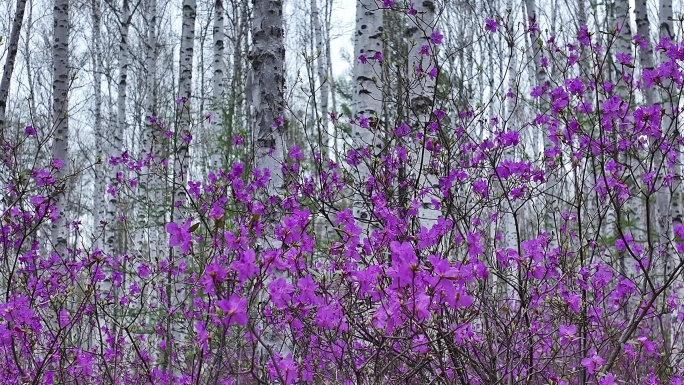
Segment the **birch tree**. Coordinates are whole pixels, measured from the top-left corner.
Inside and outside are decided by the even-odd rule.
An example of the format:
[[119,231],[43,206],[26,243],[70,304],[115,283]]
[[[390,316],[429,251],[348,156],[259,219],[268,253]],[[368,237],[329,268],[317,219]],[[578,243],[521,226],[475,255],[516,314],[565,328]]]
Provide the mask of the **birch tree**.
[[[409,27],[406,34],[409,41],[409,75],[414,77],[410,83],[409,97],[410,108],[415,119],[414,127],[421,135],[413,139],[417,166],[414,172],[417,179],[417,197],[420,202],[418,213],[420,224],[429,229],[436,223],[441,212],[434,207],[435,192],[432,188],[438,185],[431,151],[425,147],[429,137],[429,126],[434,102],[436,81],[439,71],[436,60],[438,45],[430,41],[435,31],[435,5],[433,1],[422,1],[415,5],[415,16],[408,19]],[[432,52],[424,52],[426,48]]]
[[6,109],[10,86],[18,49],[20,34],[25,12],[27,0],[17,0],[16,8],[8,43],[8,51],[3,71],[2,77],[0,80],[0,130],[4,127],[6,120]]
[[[673,19],[673,11],[672,0],[659,0],[659,26],[658,30],[660,39],[669,39],[673,41],[675,38]],[[681,192],[673,188],[670,193],[671,197],[670,213],[670,217],[673,223],[683,224],[684,220],[682,209],[682,200],[684,197]],[[665,84],[665,91],[661,91],[662,103],[666,112],[671,111],[673,104],[677,105],[678,101],[673,102],[672,98],[678,94],[670,94],[671,81],[667,80]],[[673,123],[670,114],[664,114],[662,125],[668,127]],[[675,174],[679,176],[679,182],[682,183],[682,168],[680,163],[675,166]]]
[[318,0],[311,0],[310,2],[315,48],[313,55],[316,59],[316,71],[318,83],[318,94],[316,106],[316,125],[318,128],[318,136],[317,140],[320,147],[321,153],[328,152],[329,140],[327,119],[329,94],[328,64],[328,58],[324,41],[324,35],[322,27],[320,11],[318,4]]
[[[184,0],[183,4],[178,85],[178,91],[175,134],[173,138],[173,150],[175,154],[173,166],[173,202],[171,214],[172,222],[181,224],[186,220],[181,209],[186,202],[186,189],[189,155],[189,145],[192,137],[190,130],[192,111],[192,85],[196,13],[197,5],[196,0]],[[173,341],[164,352],[162,364],[166,370],[172,369],[174,376],[178,376],[181,371],[180,363],[172,363],[175,356],[180,360],[181,354],[176,348],[184,345],[185,336],[183,332],[182,311],[185,292],[170,273],[167,277],[166,290],[166,304],[168,312],[166,319],[165,327],[167,334],[167,341]],[[171,262],[175,263],[171,254]]]
[[[130,0],[122,0],[122,14],[118,16],[120,37],[118,51],[117,107],[116,122],[115,128],[112,133],[108,154],[118,158],[124,150],[124,136],[127,130],[126,108],[127,98],[127,81],[130,58],[129,41],[129,30],[132,18]],[[121,208],[121,203],[119,199],[120,194],[115,191],[119,188],[118,168],[116,166],[109,174],[109,183],[111,191],[108,202],[107,211],[107,219],[108,227],[106,241],[106,252],[117,256],[121,251],[123,246],[122,232],[117,223],[117,217]]]
[[[53,65],[52,98],[52,122],[54,130],[52,149],[52,158],[62,160],[63,164],[56,173],[57,178],[63,178],[67,173],[68,168],[69,120],[68,116],[70,75],[69,68],[69,0],[54,0],[53,27],[54,31],[52,51]],[[55,206],[58,211],[58,221],[53,222],[52,229],[52,241],[59,253],[65,252],[67,244],[68,226],[65,222],[67,203],[63,195],[60,195]]]
[[[145,122],[142,143],[143,150],[154,155],[154,162],[159,162],[161,155],[161,140],[157,124],[157,81],[156,76],[157,50],[157,0],[147,0],[146,19],[148,28],[147,33],[145,67],[146,71],[145,94]],[[161,179],[152,174],[140,182],[143,183],[142,190],[147,192],[150,202],[154,204],[147,208],[147,217],[145,222],[150,254],[150,260],[156,260],[160,247],[160,236],[162,232],[162,221],[164,217],[160,203],[163,199],[161,193]],[[157,170],[156,163],[151,164],[152,169]]]
[[[224,13],[223,0],[215,0],[213,26],[213,74],[212,99],[213,107],[212,122],[217,129],[221,131],[223,115],[221,106],[223,101],[223,86],[226,69],[224,55],[224,42],[225,38],[224,21]],[[220,157],[218,153],[218,149],[214,149],[211,153],[211,167],[217,169],[220,165]]]
[[[92,29],[91,33],[93,38],[90,57],[93,75],[93,127],[95,143],[95,152],[99,159],[99,163],[103,164],[107,163],[106,157],[102,156],[103,152],[102,144],[103,140],[102,97],[102,58],[101,35],[102,22],[101,21],[101,4],[100,0],[92,0],[90,3]],[[94,173],[93,204],[93,228],[96,248],[103,248],[99,231],[101,221],[104,220],[106,205],[104,192],[105,192],[103,180],[104,175],[101,172],[102,167],[98,167]]]
[[373,0],[357,0],[356,5],[356,31],[354,48],[355,52],[353,69],[354,91],[352,102],[352,111],[357,124],[352,124],[352,148],[361,156],[370,149],[370,157],[362,158],[357,166],[357,181],[361,184],[355,190],[353,210],[354,217],[363,224],[365,234],[371,221],[371,211],[368,206],[367,199],[370,195],[366,185],[370,175],[370,169],[368,164],[372,159],[376,151],[376,140],[371,128],[380,127],[379,118],[382,108],[382,93],[378,83],[380,78],[381,64],[378,58],[382,56],[383,46],[383,16],[381,11]]
[[[190,123],[192,83],[195,33],[196,9],[197,7],[196,0],[183,0],[183,15],[180,51],[179,76],[179,89],[177,103],[179,107],[178,125],[175,138],[175,146],[177,150],[174,163],[175,193],[174,202],[184,202],[185,198],[185,187],[187,175],[188,159],[188,148],[190,137],[189,125]],[[179,210],[173,210],[173,217],[174,221],[179,220],[181,217]]]
[[251,100],[252,105],[253,125],[255,136],[255,163],[257,168],[261,170],[268,169],[271,177],[268,187],[268,194],[272,196],[277,194],[283,188],[284,178],[281,169],[281,164],[284,160],[286,124],[284,115],[284,64],[285,58],[283,16],[283,0],[253,0],[253,16],[252,33],[253,45],[250,57],[252,65]]

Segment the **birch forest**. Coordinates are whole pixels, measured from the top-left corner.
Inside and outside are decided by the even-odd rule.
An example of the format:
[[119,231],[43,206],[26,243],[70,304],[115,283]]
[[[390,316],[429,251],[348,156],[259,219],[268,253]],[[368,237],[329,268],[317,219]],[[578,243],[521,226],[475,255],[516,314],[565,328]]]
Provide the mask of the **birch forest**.
[[684,2],[675,0],[67,0],[0,0],[0,383],[11,385],[255,385],[259,384],[372,385],[398,384],[511,385],[682,385],[684,378],[684,149],[684,38]]

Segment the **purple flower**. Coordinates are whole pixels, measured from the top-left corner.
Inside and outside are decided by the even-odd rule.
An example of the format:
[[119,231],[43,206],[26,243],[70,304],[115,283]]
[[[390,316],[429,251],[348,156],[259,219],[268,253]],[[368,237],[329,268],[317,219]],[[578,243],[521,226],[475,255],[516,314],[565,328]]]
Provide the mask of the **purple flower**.
[[616,56],[617,61],[623,65],[630,66],[632,65],[632,56],[626,53],[617,53]]
[[440,32],[439,30],[435,29],[432,33],[430,37],[430,42],[433,44],[437,45],[442,44],[443,36]]
[[25,127],[24,134],[27,136],[34,136],[36,135],[36,131],[32,125],[29,125]]
[[192,219],[188,218],[185,223],[181,226],[174,222],[167,223],[166,230],[170,234],[169,241],[169,246],[173,247],[180,246],[183,253],[186,254],[189,252],[191,245],[192,239],[192,235],[190,234],[190,230]]
[[108,185],[107,192],[109,194],[112,196],[116,196],[119,190],[118,188],[112,185]]
[[476,232],[469,231],[466,238],[468,245],[469,254],[472,259],[483,253],[484,249],[480,242],[481,234]]
[[684,225],[677,223],[674,226],[674,234],[678,237],[682,239],[684,239]]
[[601,366],[605,363],[604,359],[598,355],[595,349],[591,349],[589,353],[589,357],[585,358],[581,360],[581,365],[585,367],[590,375],[595,373],[598,369]]
[[247,302],[247,298],[241,298],[235,294],[232,294],[228,300],[224,299],[218,301],[217,304],[221,311],[225,314],[224,323],[227,326],[231,326],[232,324],[236,324],[244,326],[247,324],[248,318],[246,308]]
[[488,190],[487,181],[485,180],[479,180],[472,182],[473,191],[479,194],[485,198],[489,197],[488,196]]
[[407,135],[410,133],[411,129],[406,123],[402,123],[402,124],[395,128],[395,135],[402,137]]
[[584,94],[585,88],[584,84],[581,79],[577,78],[573,78],[569,79],[566,79],[565,82],[566,85],[571,94],[575,95],[580,96]]
[[242,137],[238,135],[234,135],[233,138],[233,142],[232,142],[234,146],[239,146],[243,144],[243,139]]
[[194,195],[197,200],[200,196],[200,192],[201,182],[198,182],[188,181],[189,189],[188,191],[190,195]]
[[590,44],[590,36],[588,31],[588,27],[585,25],[586,26],[581,26],[578,32],[577,38],[580,43],[584,46],[589,46]]
[[278,116],[274,122],[273,121],[272,127],[275,128],[280,127],[284,125],[284,120],[283,116]]
[[359,56],[358,59],[362,64],[367,64],[367,56],[363,54]]
[[610,374],[606,374],[601,380],[600,379],[598,384],[601,385],[618,385],[615,379],[614,375],[609,373]]
[[540,86],[536,86],[531,93],[530,96],[536,99],[537,98],[538,98],[544,94],[544,89]]
[[494,34],[499,26],[499,24],[495,21],[491,19],[487,18],[485,20],[485,30],[490,32]]
[[290,149],[289,156],[289,157],[299,161],[299,160],[303,159],[303,155],[299,147],[298,146],[294,146]]
[[565,347],[566,346],[574,341],[576,337],[577,329],[576,325],[568,325],[561,324],[559,327],[559,335],[561,346]]

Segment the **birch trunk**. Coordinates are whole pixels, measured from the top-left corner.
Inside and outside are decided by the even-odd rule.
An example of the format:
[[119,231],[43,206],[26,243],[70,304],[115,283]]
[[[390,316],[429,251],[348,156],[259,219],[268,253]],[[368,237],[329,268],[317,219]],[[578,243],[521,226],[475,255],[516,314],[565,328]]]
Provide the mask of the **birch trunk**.
[[[128,69],[130,58],[130,53],[128,43],[128,36],[131,17],[129,0],[123,0],[121,17],[119,27],[120,32],[117,95],[117,120],[116,127],[113,131],[109,156],[120,156],[124,149],[123,136],[126,131],[126,115],[127,83]],[[119,194],[109,194],[107,214],[107,221],[109,226],[106,239],[106,253],[116,255],[122,252],[122,242],[121,231],[117,224],[118,220],[117,215],[119,211],[121,204],[119,200]],[[119,182],[117,177],[118,167],[109,171],[109,184],[118,188]]]
[[[68,96],[70,78],[69,69],[69,0],[55,0],[53,14],[54,35],[52,55],[53,61],[52,102],[52,120],[54,128],[54,134],[52,148],[52,156],[65,162],[65,166],[57,171],[57,179],[63,178],[66,174],[69,167],[68,150],[69,135],[68,114]],[[55,205],[58,211],[58,221],[53,222],[51,238],[59,254],[66,252],[68,231],[69,227],[65,219],[67,204],[64,194],[60,194]],[[57,183],[65,183],[61,181]]]
[[[632,38],[628,0],[615,0],[614,5],[614,14],[611,20],[610,30],[616,29],[616,34],[613,51],[611,53],[611,59],[614,65],[615,71],[613,75],[618,95],[625,103],[630,103],[629,97],[628,86],[622,77],[622,71],[619,64],[615,62],[615,55],[619,53],[632,54],[631,43]],[[606,225],[601,227],[601,236],[606,237],[615,237],[617,233],[618,219],[614,202],[610,202],[606,217]],[[605,159],[602,159],[602,164],[608,161],[609,155],[600,155]]]
[[231,26],[230,30],[234,31],[231,37],[233,48],[233,65],[231,69],[230,83],[230,87],[226,117],[226,126],[225,139],[226,147],[223,154],[221,154],[221,158],[229,164],[236,158],[240,158],[237,153],[238,149],[232,145],[232,141],[235,127],[241,126],[243,115],[244,88],[243,75],[243,41],[247,40],[248,28],[247,23],[248,19],[245,10],[249,5],[232,2],[231,5],[232,11]]
[[[146,233],[149,253],[149,261],[153,264],[160,260],[160,252],[164,244],[165,235],[164,222],[163,189],[162,178],[159,174],[157,165],[162,156],[161,137],[156,121],[157,117],[157,59],[158,55],[157,40],[157,0],[148,0],[146,15],[148,29],[147,33],[145,67],[146,67],[145,117],[144,131],[142,137],[142,147],[144,152],[152,153],[154,157],[150,164],[150,172],[149,176],[141,178],[141,190],[146,192],[149,202],[144,220],[145,224],[145,229],[142,241],[144,243]],[[157,287],[153,287],[150,291],[149,304],[156,307],[159,303],[159,297]],[[154,349],[150,351],[151,362],[156,366],[160,366],[158,350]],[[145,324],[157,323],[159,319],[153,319],[149,312],[145,312]],[[149,335],[151,344],[158,345],[159,337],[155,332]]]
[[101,164],[94,176],[93,201],[93,222],[94,236],[96,240],[95,247],[102,249],[103,245],[99,232],[101,222],[105,217],[105,212],[106,204],[104,192],[105,192],[102,170],[107,162],[107,156],[103,155],[102,142],[103,133],[102,128],[103,121],[102,116],[102,59],[101,36],[101,5],[100,0],[91,0],[91,7],[92,31],[93,46],[91,54],[91,64],[93,68],[93,99],[94,103],[93,112],[94,134],[95,140],[96,152]]
[[283,16],[283,0],[253,0],[253,21],[252,28],[253,50],[250,56],[253,68],[251,90],[252,111],[254,120],[253,128],[256,133],[255,164],[258,169],[266,169],[270,171],[271,179],[268,185],[268,193],[271,197],[283,189],[284,179],[281,168],[281,164],[284,160],[286,124],[284,120],[284,62],[285,58]]
[[[659,35],[660,39],[666,38],[672,40],[675,38],[673,21],[673,15],[672,0],[660,0],[659,5]],[[677,189],[673,189],[671,194],[670,217],[672,221],[680,224],[684,222],[684,217],[682,211],[682,193]],[[662,119],[661,124],[664,130],[670,127],[673,123],[673,118],[672,105],[678,105],[678,100],[673,103],[671,94],[667,93],[662,93],[662,101],[665,114]],[[680,183],[684,180],[682,177],[681,156],[675,167],[674,172],[676,176],[676,180]],[[663,86],[666,90],[670,89],[672,82],[668,79]],[[662,53],[662,60],[667,60],[665,55]]]
[[[157,107],[156,92],[157,38],[156,33],[157,15],[157,0],[149,0],[147,12],[147,50],[145,62],[146,72],[145,121],[145,130],[142,136],[142,148],[155,156],[153,162],[159,162],[161,155],[161,146],[156,123]],[[161,250],[160,234],[163,230],[163,214],[160,202],[163,202],[161,179],[153,173],[144,182],[143,191],[147,190],[152,205],[148,209],[147,227],[150,258],[153,261],[157,259],[160,248]],[[152,171],[156,170],[155,163],[151,163],[150,167]]]
[[[636,0],[634,14],[635,12],[636,19],[637,33],[640,37],[648,42],[647,48],[643,49],[638,49],[639,63],[642,71],[645,70],[651,70],[654,68],[653,47],[650,37],[650,22],[648,18],[647,5],[647,0]],[[654,92],[653,88],[643,90],[645,104],[652,105],[655,101]]]
[[[614,44],[615,48],[613,54],[622,53],[632,54],[631,44],[632,38],[629,7],[629,0],[615,0],[614,11],[615,12],[613,24],[611,27],[617,28],[617,36]],[[621,87],[626,88],[623,82],[618,78],[618,84],[622,83]]]
[[[255,167],[260,170],[271,173],[266,192],[269,197],[280,195],[285,187],[281,165],[284,161],[286,130],[287,125],[284,119],[284,89],[285,85],[284,68],[285,53],[283,19],[283,0],[253,0],[252,40],[253,44],[250,56],[252,67],[252,76],[250,84],[253,125],[255,136]],[[292,348],[292,344],[263,324],[260,324],[264,345],[258,346],[258,353],[264,362],[270,359],[274,347],[280,346],[280,354],[286,355]],[[281,243],[274,239],[269,246],[276,250],[280,249]]]
[[[505,90],[506,105],[506,123],[504,127],[508,130],[515,130],[519,125],[519,120],[517,104],[517,95],[518,81],[517,76],[518,72],[517,53],[514,41],[510,40],[507,42],[508,54],[508,61],[505,74],[507,81],[507,90]],[[506,191],[506,187],[502,185],[503,201],[503,212],[507,213],[503,217],[504,227],[504,238],[506,243],[506,247],[518,250],[518,241],[516,219],[516,212],[512,202]],[[504,151],[503,158],[514,162],[516,154],[513,147],[507,147]],[[514,28],[515,13],[511,13],[510,17],[511,19],[509,27],[512,31]],[[511,0],[508,0],[506,5],[507,9],[513,9]],[[509,97],[507,93],[513,93],[514,97]]]
[[[640,37],[648,42],[648,46],[644,49],[638,49],[639,61],[642,73],[647,70],[653,70],[654,67],[653,48],[650,37],[650,23],[648,18],[647,5],[646,0],[636,0],[635,5],[635,11],[637,29],[637,33]],[[656,232],[661,235],[658,241],[661,244],[667,241],[666,237],[669,231],[669,200],[670,202],[669,191],[664,188],[659,188],[656,194],[656,205],[655,210],[651,210],[653,216],[647,221],[657,226]],[[662,167],[663,157],[661,151],[656,151],[654,155],[654,167],[657,172],[656,185],[661,187],[665,171]],[[650,106],[655,103],[655,88],[642,89],[645,105]],[[641,205],[647,205],[651,204],[647,198]],[[649,240],[650,242],[650,234],[647,234]]]
[[[375,127],[379,126],[379,116],[382,106],[382,94],[377,83],[381,73],[380,63],[373,59],[376,53],[382,53],[383,49],[382,35],[383,31],[383,16],[373,0],[358,0],[356,7],[356,28],[355,51],[353,70],[353,75],[355,86],[352,102],[352,108],[356,122],[352,127],[352,145],[354,150],[361,153],[370,146],[370,152],[373,157],[376,151],[374,135],[369,128]],[[368,205],[369,192],[367,191],[366,184],[370,176],[370,170],[366,160],[362,159],[357,167],[358,175],[358,186],[355,192],[353,210],[354,217],[362,223],[363,234],[367,235],[371,219],[371,211]],[[369,119],[370,123],[368,128],[362,127],[359,123],[362,117]],[[364,64],[361,60],[362,55],[368,61]]]
[[[676,177],[672,186],[661,193],[665,197],[657,196],[659,221],[660,226],[661,242],[666,242],[666,239],[671,239],[674,224],[682,224],[682,195],[681,191],[682,175],[681,154],[672,171]],[[673,19],[672,0],[659,0],[659,38],[674,40],[675,36],[674,31]],[[661,93],[664,113],[661,120],[661,126],[664,132],[673,132],[680,135],[681,131],[678,127],[672,127],[675,123],[673,107],[680,104],[678,93],[674,93],[676,99],[672,100],[673,94],[669,91]],[[675,349],[682,350],[682,343],[676,340],[672,321],[672,315],[664,315],[662,325],[663,351],[667,364],[671,362],[672,353]],[[666,278],[676,262],[673,257],[673,250],[667,248],[662,276]],[[663,85],[664,90],[670,90],[673,82],[668,78]],[[680,287],[677,291],[679,298],[684,294]],[[663,53],[661,60],[668,60]],[[660,154],[660,162],[662,162],[662,154]],[[665,203],[668,198],[669,207]]]
[[[214,69],[213,78],[212,96],[213,110],[213,123],[218,135],[222,127],[222,121],[223,115],[221,107],[223,100],[223,83],[226,70],[224,58],[224,41],[225,37],[224,22],[224,9],[222,0],[215,0],[213,27],[213,71]],[[215,170],[221,167],[218,149],[213,149],[211,153],[211,168]]]
[[[191,101],[193,66],[193,58],[195,34],[196,6],[196,0],[184,0],[183,5],[183,16],[180,52],[179,75],[179,98],[178,103],[180,111],[179,116],[179,126],[176,130],[175,143],[174,177],[175,181],[174,190],[174,203],[180,202],[183,203],[186,197],[185,190],[187,174],[188,160],[188,143],[185,137],[190,134],[188,129],[191,110]],[[178,222],[182,220],[182,216],[179,209],[173,209],[172,221]]]
[[3,71],[2,79],[0,79],[0,128],[3,128],[6,122],[6,114],[7,100],[13,71],[17,53],[20,34],[25,12],[26,0],[18,0],[16,7],[15,14],[11,29],[8,46],[8,51]]
[[[552,241],[555,242],[556,238],[553,233],[556,228],[555,219],[555,214],[559,212],[558,202],[561,200],[556,198],[561,192],[558,188],[558,179],[555,171],[560,166],[550,162],[547,165],[547,174],[546,189],[544,197],[546,209],[542,224],[538,227],[550,236]],[[541,65],[542,53],[542,46],[543,42],[537,35],[530,34],[531,44],[530,50],[533,52],[534,70],[534,81],[537,86],[544,86],[548,81],[548,75],[546,69]],[[528,28],[538,21],[537,12],[536,0],[525,0],[525,4],[527,13]],[[543,145],[543,150],[549,150],[553,149],[554,145],[547,134],[541,133]],[[541,102],[540,109],[545,112],[550,108],[545,94],[540,100]],[[553,243],[553,247],[557,244]]]
[[329,139],[327,119],[329,95],[328,62],[328,58],[325,44],[323,40],[325,36],[323,32],[320,13],[318,5],[318,0],[311,0],[310,3],[315,45],[314,57],[316,57],[316,69],[320,93],[317,100],[320,107],[317,115],[320,117],[316,123],[319,128],[320,133],[318,139],[321,153],[329,153]]
[[673,13],[672,0],[659,0],[659,32],[660,38],[669,38],[672,40],[675,36],[673,22]]
[[[325,24],[323,28],[325,29],[325,39],[323,40],[325,43],[325,59],[326,65],[325,72],[328,76],[328,84],[334,84],[332,65],[332,56],[330,53],[330,32],[332,16],[332,0],[325,0]],[[335,90],[331,88],[330,97],[332,111],[337,111],[337,102],[335,99]],[[333,138],[332,149],[337,155],[337,144],[336,146],[337,139]]]
[[[546,69],[541,65],[542,51],[542,40],[536,35],[531,35],[531,48],[533,55],[535,75],[535,80],[538,85],[544,85],[548,80],[548,75]],[[528,27],[531,27],[533,22],[535,23],[539,23],[537,12],[536,0],[525,0],[526,12],[527,10]]]
[[[189,129],[192,110],[192,84],[196,13],[196,0],[183,0],[183,8],[179,71],[179,93],[177,123],[174,147],[174,182],[173,191],[174,197],[171,217],[173,222],[180,223],[184,221],[181,209],[186,199],[186,182],[188,169],[189,151],[189,144],[188,140],[190,133]],[[165,360],[168,367],[172,369],[174,377],[179,377],[182,371],[181,362],[181,352],[175,352],[177,346],[185,346],[185,340],[183,317],[182,313],[184,306],[182,299],[185,295],[184,290],[175,282],[178,278],[172,276],[170,272],[167,276],[166,298],[169,311],[167,329],[173,336],[173,343],[168,345]],[[179,363],[174,365],[171,361],[176,354]]]
[[[418,213],[419,224],[429,229],[436,223],[441,212],[432,205],[432,200],[438,196],[434,194],[434,187],[438,185],[438,180],[431,166],[432,154],[424,145],[430,136],[428,128],[431,120],[436,80],[429,74],[431,70],[437,68],[436,58],[438,45],[430,43],[430,37],[434,31],[435,17],[435,5],[433,1],[423,1],[415,4],[416,15],[410,18],[407,33],[409,48],[409,78],[415,75],[415,79],[408,83],[416,86],[408,92],[411,111],[415,119],[413,126],[423,137],[419,139],[414,137],[414,151],[417,161],[417,168],[414,172],[417,180],[417,198],[420,202]],[[431,51],[429,55],[425,55],[420,52],[422,46],[428,46]]]

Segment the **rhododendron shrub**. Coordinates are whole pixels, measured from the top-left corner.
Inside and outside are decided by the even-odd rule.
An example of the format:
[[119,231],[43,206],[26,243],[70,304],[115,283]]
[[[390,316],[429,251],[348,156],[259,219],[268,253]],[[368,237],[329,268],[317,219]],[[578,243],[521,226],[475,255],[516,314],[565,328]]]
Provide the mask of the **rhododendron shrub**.
[[[403,122],[385,133],[382,153],[352,150],[333,158],[292,147],[282,165],[285,182],[278,195],[268,195],[269,170],[253,170],[239,162],[186,184],[186,200],[174,205],[184,220],[165,224],[166,247],[152,260],[150,247],[111,256],[94,247],[78,222],[68,223],[71,237],[67,253],[56,254],[45,238],[47,226],[57,219],[54,199],[64,191],[66,181],[55,177],[64,160],[52,159],[28,173],[17,171],[13,157],[36,133],[31,126],[20,140],[4,140],[2,201],[0,205],[0,245],[2,252],[0,315],[0,381],[7,384],[428,384],[681,384],[684,311],[680,288],[684,246],[684,227],[661,210],[657,200],[677,200],[682,137],[678,129],[677,96],[682,89],[684,45],[662,40],[657,48],[666,58],[657,68],[637,73],[628,53],[610,53],[611,35],[601,42],[582,27],[575,44],[557,48],[552,37],[544,43],[545,63],[553,63],[562,77],[531,87],[531,94],[504,93],[525,103],[527,117],[491,116],[488,108],[452,112],[447,101],[438,99],[426,125]],[[117,193],[147,199],[136,180],[169,175],[171,153],[159,158],[147,154],[139,160],[114,156],[125,168]],[[402,168],[427,155],[429,171],[437,177],[437,185],[418,185],[422,179]],[[353,217],[349,203],[359,187],[368,198],[369,224]],[[440,218],[426,226],[417,215],[427,193]],[[653,106],[638,103],[645,89],[658,91],[662,102]],[[360,161],[371,165],[371,178],[360,182],[354,178]],[[507,33],[495,19],[487,18],[483,27],[489,34]],[[431,52],[437,52],[443,36],[438,33],[429,42]],[[609,78],[608,61],[620,70],[620,79]],[[548,145],[536,153],[530,150],[542,135]],[[646,220],[639,222],[634,213],[641,204]],[[159,140],[171,140],[176,133],[170,132]]]

